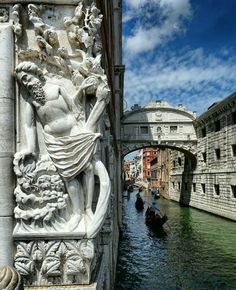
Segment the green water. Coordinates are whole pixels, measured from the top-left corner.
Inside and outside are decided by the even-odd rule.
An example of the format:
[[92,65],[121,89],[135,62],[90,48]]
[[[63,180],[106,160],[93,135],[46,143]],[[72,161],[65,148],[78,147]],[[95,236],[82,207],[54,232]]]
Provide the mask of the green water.
[[[169,220],[163,231],[155,232],[146,226],[144,218],[144,212],[138,212],[134,206],[136,192],[132,192],[129,200],[124,199],[123,212],[123,228],[121,236],[119,251],[119,257],[117,269],[117,281],[115,289],[136,290],[212,290],[216,289],[221,290],[227,289],[232,290],[236,290],[236,223],[192,208],[185,208],[181,207],[176,203],[162,199],[157,201],[157,205],[161,210],[167,214]],[[143,197],[148,202],[152,202],[152,197]]]

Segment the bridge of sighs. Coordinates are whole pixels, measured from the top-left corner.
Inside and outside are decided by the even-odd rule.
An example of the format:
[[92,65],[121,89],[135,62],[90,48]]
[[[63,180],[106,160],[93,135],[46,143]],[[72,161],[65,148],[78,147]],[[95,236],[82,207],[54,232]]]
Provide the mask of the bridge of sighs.
[[196,160],[196,149],[197,139],[193,123],[196,117],[195,113],[187,110],[181,105],[174,107],[163,101],[153,101],[142,108],[138,105],[134,105],[131,111],[125,112],[122,119],[122,131],[121,135],[123,156],[131,152],[142,148],[149,147],[168,148],[180,151],[184,153],[191,158]]

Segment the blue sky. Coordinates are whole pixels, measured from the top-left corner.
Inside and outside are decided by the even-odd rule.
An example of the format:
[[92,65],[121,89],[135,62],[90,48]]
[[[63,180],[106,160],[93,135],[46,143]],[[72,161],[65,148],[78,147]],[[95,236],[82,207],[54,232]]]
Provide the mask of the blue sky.
[[123,62],[126,66],[125,79],[125,106],[128,110],[135,102],[143,106],[151,100],[160,99],[166,100],[175,105],[181,103],[189,109],[200,115],[214,102],[219,101],[236,91],[236,22],[235,18],[236,8],[236,0],[123,0]]

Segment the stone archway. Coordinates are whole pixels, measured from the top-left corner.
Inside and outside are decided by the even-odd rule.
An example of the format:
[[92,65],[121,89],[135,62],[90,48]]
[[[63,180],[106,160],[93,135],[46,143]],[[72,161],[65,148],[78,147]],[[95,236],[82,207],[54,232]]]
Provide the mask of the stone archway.
[[168,148],[180,151],[196,160],[196,151],[197,139],[195,130],[193,123],[196,117],[195,113],[187,110],[181,104],[176,107],[173,107],[166,102],[160,101],[150,103],[143,108],[137,107],[134,106],[132,110],[125,113],[121,121],[122,125],[121,140],[122,138],[122,152],[123,156],[133,151],[146,147],[151,147]]

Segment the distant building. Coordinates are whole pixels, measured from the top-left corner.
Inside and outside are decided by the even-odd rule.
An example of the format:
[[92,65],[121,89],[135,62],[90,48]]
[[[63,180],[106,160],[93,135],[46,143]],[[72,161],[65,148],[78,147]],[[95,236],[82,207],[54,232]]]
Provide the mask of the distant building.
[[131,179],[135,179],[136,177],[136,167],[135,160],[134,159],[130,161],[130,175]]
[[125,181],[130,180],[130,160],[124,160],[123,166],[124,174],[124,179]]
[[143,153],[142,148],[139,152],[139,153],[135,158],[136,162],[137,174],[136,179],[141,180],[143,180]]
[[158,178],[159,176],[158,159],[158,157],[156,157],[150,162],[151,174],[151,187],[158,188],[159,188]]
[[158,149],[156,148],[144,148],[143,150],[142,148],[143,170],[143,179],[144,181],[151,180],[151,162],[158,154]]
[[157,155],[151,162],[151,186],[159,189],[161,194],[165,196],[165,193],[169,191],[169,184],[171,169],[171,162],[170,164],[171,156],[171,150],[169,149],[165,149],[163,150],[158,150]]

